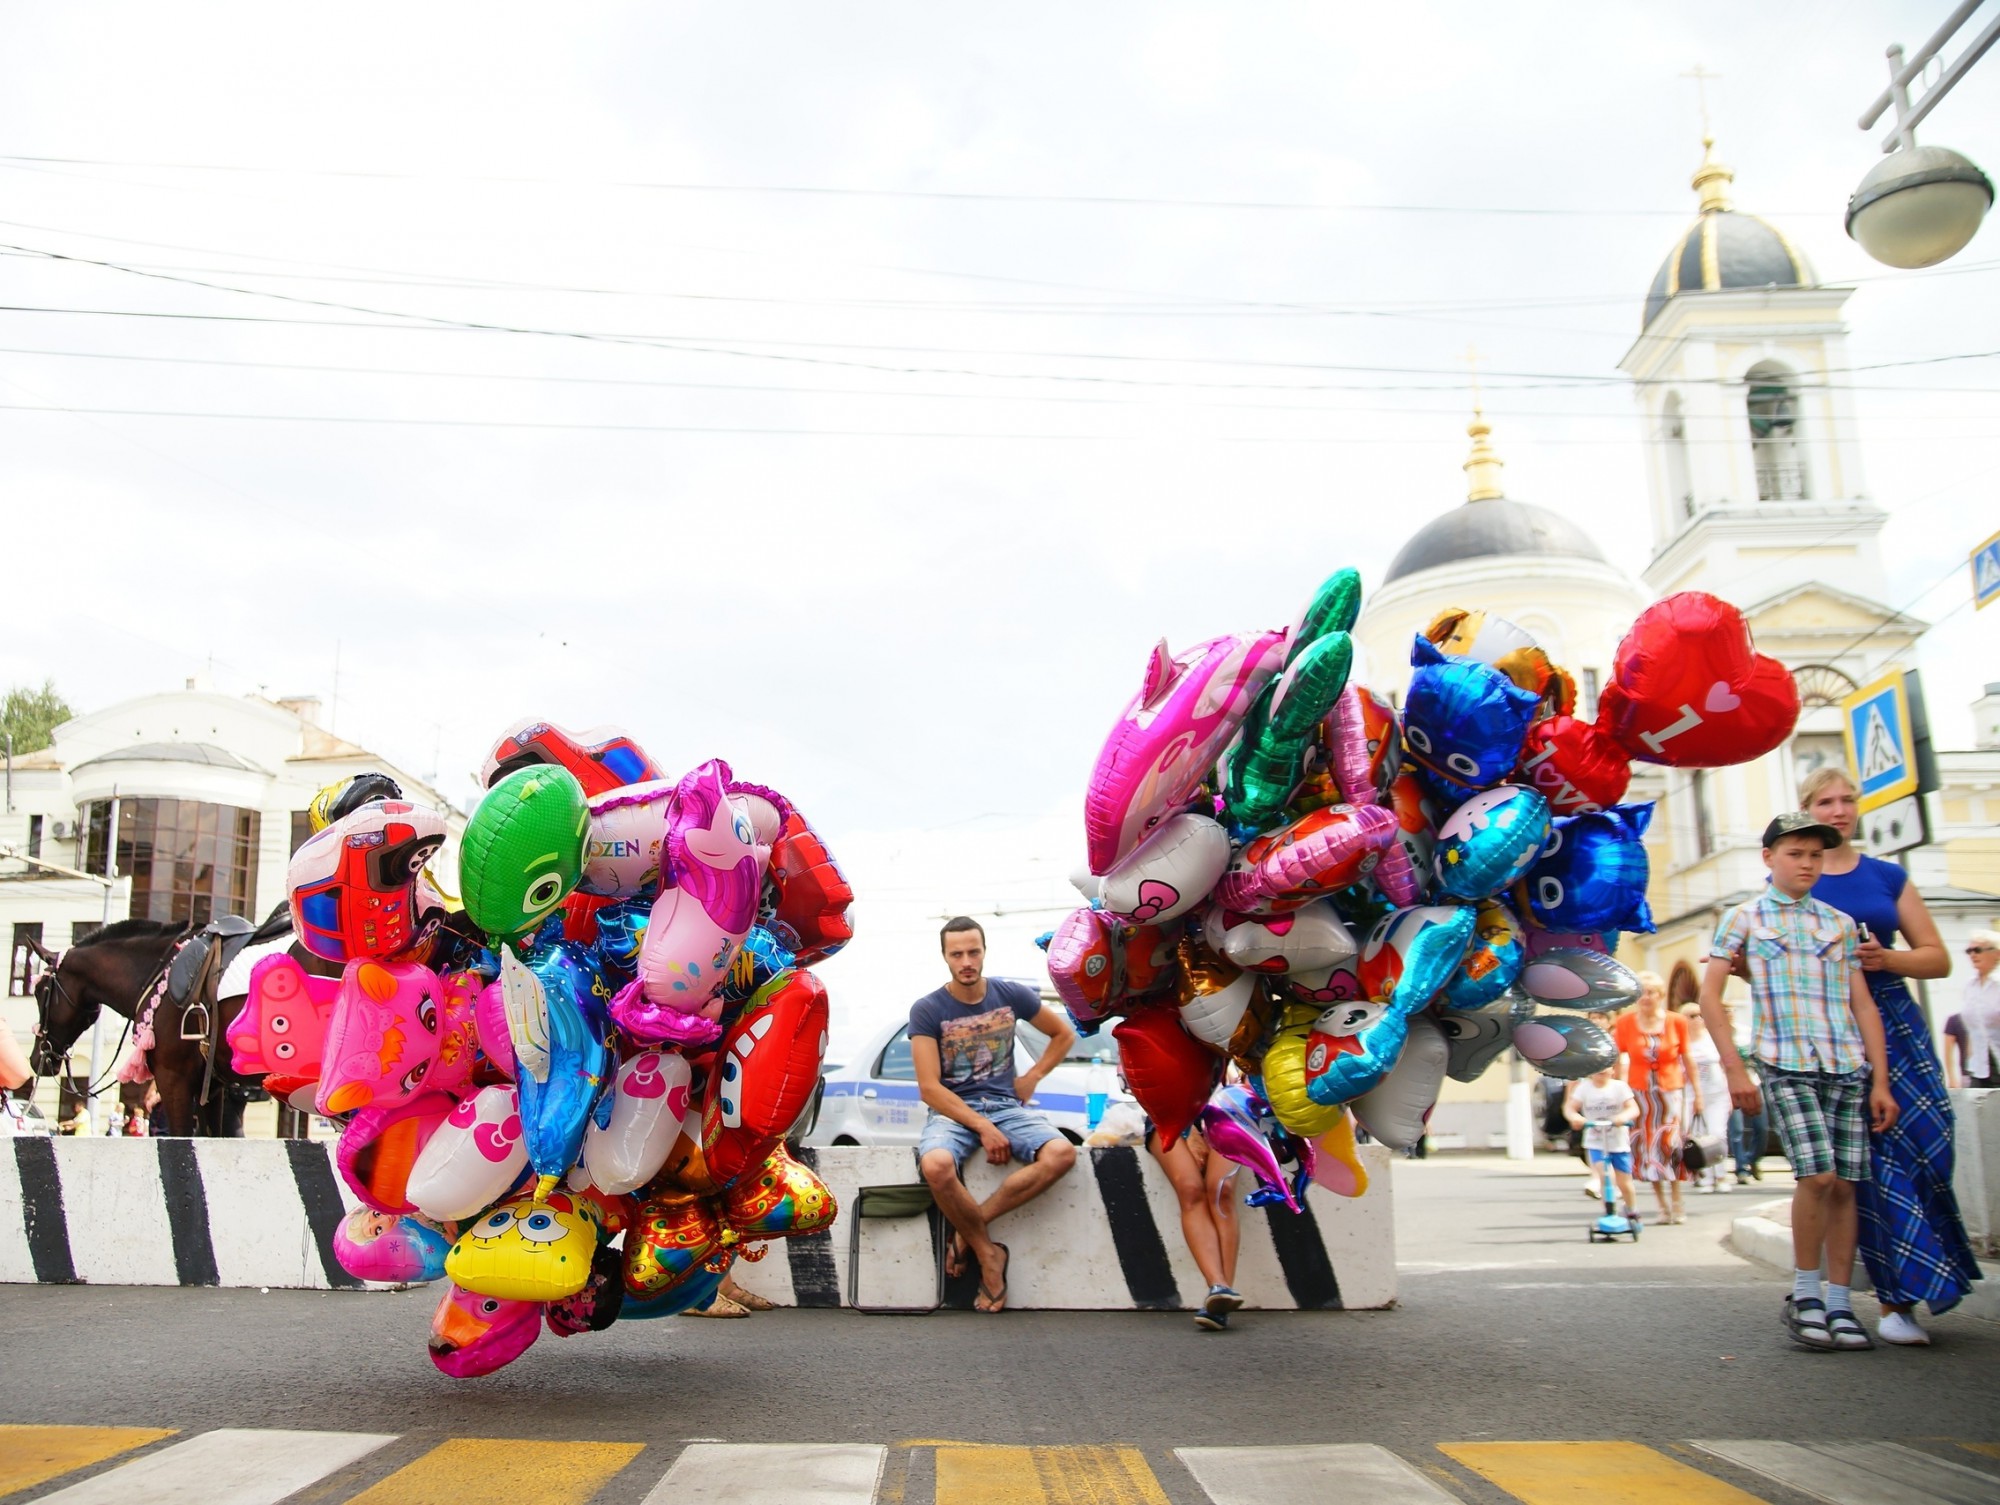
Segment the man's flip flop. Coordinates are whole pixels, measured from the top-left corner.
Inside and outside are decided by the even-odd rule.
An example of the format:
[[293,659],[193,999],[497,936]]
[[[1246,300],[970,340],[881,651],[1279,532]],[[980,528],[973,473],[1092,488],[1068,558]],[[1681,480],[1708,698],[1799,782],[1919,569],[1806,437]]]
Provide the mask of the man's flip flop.
[[982,1279],[975,1303],[975,1310],[984,1313],[998,1313],[1006,1310],[1007,1286],[1007,1273],[1011,1257],[1009,1247],[996,1241],[995,1245],[1002,1253],[1002,1270],[998,1292],[990,1292]]

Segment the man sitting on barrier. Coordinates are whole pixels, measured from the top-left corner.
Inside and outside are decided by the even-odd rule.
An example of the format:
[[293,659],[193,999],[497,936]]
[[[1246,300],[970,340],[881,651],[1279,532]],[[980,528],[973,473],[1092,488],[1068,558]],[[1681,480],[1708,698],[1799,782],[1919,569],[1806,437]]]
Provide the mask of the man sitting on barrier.
[[[947,1258],[947,1273],[961,1275],[975,1258],[981,1275],[975,1310],[994,1313],[1006,1309],[1009,1250],[988,1235],[991,1222],[1039,1195],[1075,1166],[1076,1150],[1044,1115],[1026,1106],[1039,1083],[1065,1058],[1076,1037],[1068,1018],[1023,982],[984,978],[985,936],[977,922],[962,915],[946,923],[939,938],[951,979],[911,1007],[909,1035],[920,1094],[930,1111],[918,1148],[921,1170],[941,1211],[956,1231]],[[982,1203],[975,1201],[958,1176],[961,1163],[977,1148],[995,1165],[1022,1162]],[[1026,1020],[1049,1038],[1046,1050],[1028,1071],[1016,1075],[1014,1060],[1016,1020]]]

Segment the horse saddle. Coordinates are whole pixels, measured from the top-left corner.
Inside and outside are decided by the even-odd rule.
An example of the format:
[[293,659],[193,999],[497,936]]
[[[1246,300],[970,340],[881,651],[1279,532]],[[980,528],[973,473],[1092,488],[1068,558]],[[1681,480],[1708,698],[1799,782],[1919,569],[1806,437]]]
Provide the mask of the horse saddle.
[[225,915],[214,919],[180,946],[169,964],[166,987],[168,999],[183,1008],[180,1033],[182,1040],[207,1040],[212,1028],[211,1006],[214,983],[249,942],[255,927],[243,916]]

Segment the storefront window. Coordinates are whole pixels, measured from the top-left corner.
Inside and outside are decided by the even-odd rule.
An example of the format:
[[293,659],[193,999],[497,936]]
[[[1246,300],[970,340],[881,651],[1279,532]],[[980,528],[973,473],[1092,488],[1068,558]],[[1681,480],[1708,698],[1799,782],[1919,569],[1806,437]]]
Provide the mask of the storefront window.
[[[131,915],[135,918],[202,923],[220,914],[249,915],[256,888],[260,817],[256,811],[186,800],[130,798],[117,801],[116,871],[132,881]],[[103,873],[111,809],[108,802],[93,802],[85,809],[87,871]]]

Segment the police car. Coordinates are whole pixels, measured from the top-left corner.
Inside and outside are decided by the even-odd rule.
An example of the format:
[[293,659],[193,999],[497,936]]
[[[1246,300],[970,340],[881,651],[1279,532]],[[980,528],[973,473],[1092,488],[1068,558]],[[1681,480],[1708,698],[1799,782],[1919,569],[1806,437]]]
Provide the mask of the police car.
[[[808,1145],[916,1146],[929,1113],[919,1095],[906,1018],[879,1031],[847,1064],[827,1070],[817,1121],[805,1140]],[[1087,1092],[1093,1057],[1102,1054],[1112,1073],[1110,1101],[1132,1101],[1117,1076],[1119,1049],[1108,1026],[1093,1037],[1079,1037],[1062,1063],[1043,1080],[1028,1106],[1045,1113],[1070,1142],[1080,1144],[1089,1131]],[[1015,1072],[1026,1072],[1045,1050],[1048,1039],[1028,1023],[1016,1023]]]

